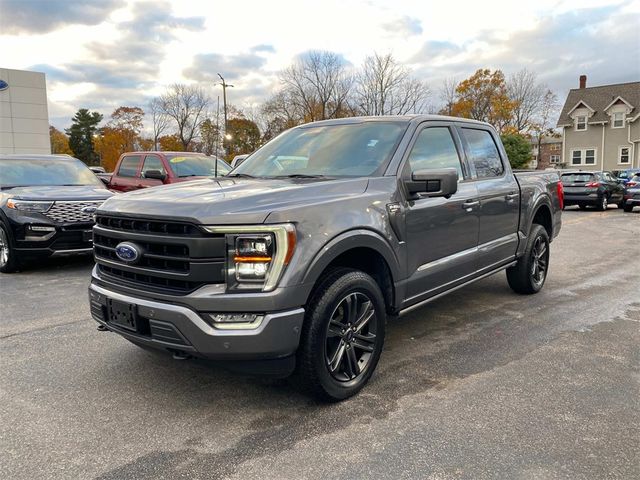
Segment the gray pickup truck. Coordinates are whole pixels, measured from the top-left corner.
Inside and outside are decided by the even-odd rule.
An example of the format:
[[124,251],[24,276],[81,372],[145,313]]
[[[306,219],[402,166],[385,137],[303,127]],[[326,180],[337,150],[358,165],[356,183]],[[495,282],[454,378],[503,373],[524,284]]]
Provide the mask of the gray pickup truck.
[[94,231],[95,266],[89,291],[91,313],[101,330],[111,330],[142,347],[169,351],[178,359],[197,357],[222,361],[239,368],[282,375],[294,373],[300,385],[329,400],[341,400],[358,392],[370,378],[382,352],[387,320],[503,269],[513,290],[524,295],[540,291],[549,270],[549,245],[561,227],[562,186],[555,172],[513,173],[497,132],[489,124],[456,118],[423,116],[349,118],[307,124],[288,130],[258,150],[228,176],[148,189],[112,197],[98,209]]

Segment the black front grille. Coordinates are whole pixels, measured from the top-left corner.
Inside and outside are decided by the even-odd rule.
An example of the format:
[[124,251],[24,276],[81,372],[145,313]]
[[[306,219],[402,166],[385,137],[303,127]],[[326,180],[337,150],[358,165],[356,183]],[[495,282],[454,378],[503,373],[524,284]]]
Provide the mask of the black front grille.
[[112,230],[123,231],[147,234],[173,235],[182,236],[204,236],[204,232],[196,226],[192,224],[180,222],[170,222],[142,219],[134,219],[101,215],[97,217],[96,224]]
[[[141,267],[185,273],[189,273],[189,251],[187,246],[183,245],[168,245],[136,241],[135,243],[143,249],[144,253],[142,258],[136,265]],[[116,262],[120,261],[115,253],[115,248],[120,241],[101,234],[94,234],[94,250],[96,256]]]
[[[127,286],[157,292],[180,295],[188,294],[204,285],[224,283],[225,279],[226,242],[224,235],[209,234],[194,225],[178,222],[165,222],[154,220],[142,220],[109,216],[98,216],[94,230],[94,254],[100,272],[105,279]],[[124,241],[134,244],[141,253],[136,262],[132,263],[122,261],[116,254],[116,246]]]
[[161,277],[145,274],[132,272],[121,269],[108,266],[99,263],[99,268],[100,272],[119,281],[124,281],[124,283],[134,287],[143,286],[148,287],[147,289],[151,291],[168,291],[168,293],[186,294],[191,292],[205,284],[201,282],[192,282]]

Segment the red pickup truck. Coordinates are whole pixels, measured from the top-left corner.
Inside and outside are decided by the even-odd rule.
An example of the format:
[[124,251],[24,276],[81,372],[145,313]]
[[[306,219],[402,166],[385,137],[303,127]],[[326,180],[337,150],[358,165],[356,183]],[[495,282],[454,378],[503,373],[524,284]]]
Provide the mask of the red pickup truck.
[[108,183],[108,188],[117,191],[126,192],[149,187],[186,181],[204,177],[223,176],[231,171],[229,164],[218,158],[216,168],[216,158],[199,153],[185,152],[170,152],[150,151],[148,152],[134,152],[124,153],[120,158]]

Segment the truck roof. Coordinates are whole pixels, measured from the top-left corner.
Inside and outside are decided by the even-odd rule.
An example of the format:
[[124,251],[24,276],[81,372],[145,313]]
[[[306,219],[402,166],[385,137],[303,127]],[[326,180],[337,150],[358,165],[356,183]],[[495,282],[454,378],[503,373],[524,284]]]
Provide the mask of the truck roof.
[[301,125],[294,128],[304,128],[308,126],[325,125],[330,125],[351,124],[364,122],[377,121],[409,123],[419,123],[425,121],[443,121],[474,124],[477,125],[491,126],[488,123],[476,120],[458,117],[454,117],[442,115],[426,114],[412,114],[410,115],[392,115],[370,116],[347,117],[343,118],[335,119],[322,120]]

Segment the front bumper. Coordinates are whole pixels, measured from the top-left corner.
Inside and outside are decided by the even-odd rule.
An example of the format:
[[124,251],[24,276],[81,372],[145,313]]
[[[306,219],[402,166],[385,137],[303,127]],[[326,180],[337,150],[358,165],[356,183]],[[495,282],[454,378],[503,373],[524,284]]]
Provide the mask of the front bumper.
[[[218,360],[252,360],[284,358],[292,355],[298,347],[305,309],[299,308],[282,311],[266,313],[257,328],[226,330],[216,328],[206,322],[198,312],[185,306],[148,299],[143,299],[111,291],[93,283],[89,287],[89,298],[92,317],[103,326],[137,344],[152,348],[204,358]],[[135,332],[118,326],[109,321],[107,310],[110,299],[133,305],[140,323]]]

